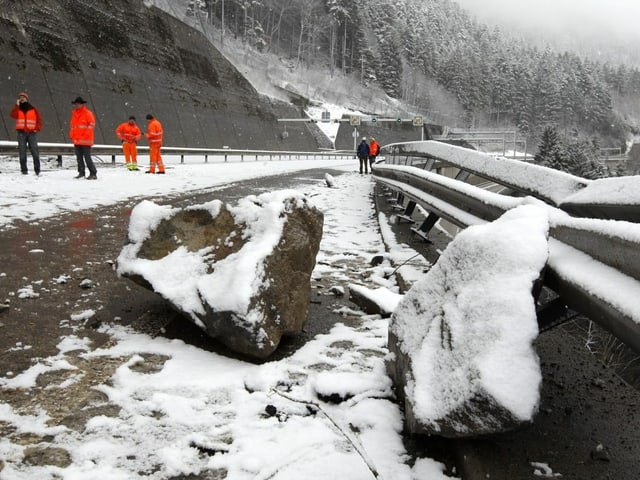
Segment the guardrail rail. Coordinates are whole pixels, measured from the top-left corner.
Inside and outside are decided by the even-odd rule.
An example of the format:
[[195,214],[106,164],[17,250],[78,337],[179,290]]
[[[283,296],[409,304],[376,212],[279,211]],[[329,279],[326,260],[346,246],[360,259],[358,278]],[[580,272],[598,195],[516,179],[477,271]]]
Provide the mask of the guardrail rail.
[[[183,164],[186,156],[202,157],[206,164],[209,160],[226,162],[237,158],[240,162],[252,160],[256,161],[264,159],[270,160],[295,159],[314,159],[323,158],[327,159],[348,158],[354,158],[354,152],[331,150],[313,152],[297,151],[258,150],[222,148],[197,148],[162,146],[162,154],[179,156]],[[72,144],[42,142],[38,144],[40,155],[45,156],[57,156],[60,163],[62,156],[74,156],[75,152]],[[123,157],[122,147],[120,144],[112,145],[97,144],[92,147],[92,154],[97,156],[102,155],[111,156],[112,163],[116,164],[116,157]],[[18,155],[18,145],[16,141],[0,141],[0,155]],[[148,154],[149,146],[138,145],[138,154]]]
[[[442,218],[461,228],[495,220],[506,211],[525,202],[538,201],[548,209],[550,222],[549,256],[542,283],[558,295],[547,303],[539,303],[538,319],[541,330],[555,326],[566,312],[566,307],[583,314],[612,333],[635,351],[640,352],[640,268],[640,194],[628,194],[633,191],[640,191],[640,176],[589,180],[537,165],[490,155],[469,149],[434,141],[385,145],[380,153],[386,160],[374,165],[373,174],[376,181],[396,192],[401,202],[407,201],[406,212],[412,212],[416,204],[428,212],[428,216],[415,232],[426,238],[431,228]],[[479,180],[502,186],[500,194],[472,184],[481,184]]]

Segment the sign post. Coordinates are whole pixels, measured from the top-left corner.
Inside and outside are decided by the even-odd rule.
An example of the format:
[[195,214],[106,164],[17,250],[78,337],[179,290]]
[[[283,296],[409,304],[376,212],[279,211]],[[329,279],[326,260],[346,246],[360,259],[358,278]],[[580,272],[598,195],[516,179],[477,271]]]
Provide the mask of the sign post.
[[350,118],[350,125],[354,127],[353,130],[352,137],[353,135],[353,148],[354,152],[355,152],[357,148],[357,144],[358,132],[357,128],[361,123],[361,119],[359,115],[351,115]]
[[419,140],[423,141],[424,139],[423,117],[421,116],[415,116],[412,122],[413,126],[418,127],[420,128],[421,134],[421,139]]

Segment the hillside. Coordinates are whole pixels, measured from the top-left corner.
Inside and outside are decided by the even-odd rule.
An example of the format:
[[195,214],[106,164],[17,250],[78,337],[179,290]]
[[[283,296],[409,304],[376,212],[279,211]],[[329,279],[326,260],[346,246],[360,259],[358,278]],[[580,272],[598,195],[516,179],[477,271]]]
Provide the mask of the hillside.
[[[269,63],[269,68],[280,63],[288,64],[294,81],[302,72],[320,72],[314,78],[316,84],[349,78],[356,93],[361,85],[368,89],[361,102],[374,111],[384,111],[387,104],[398,110],[420,112],[432,122],[462,128],[517,128],[532,146],[538,143],[545,128],[551,124],[569,138],[594,139],[602,147],[623,147],[639,130],[640,111],[635,107],[640,97],[640,71],[634,67],[582,57],[575,53],[537,47],[529,42],[479,22],[452,0],[315,0],[288,2],[273,0],[232,4],[222,11],[221,3],[204,0],[154,0],[156,4],[164,4],[176,15],[184,17],[203,30],[213,29],[221,44],[237,38],[247,52],[253,50],[260,56],[279,59]],[[394,100],[381,106],[379,90]],[[306,84],[296,89],[307,95]]]
[[[149,111],[165,122],[168,145],[303,150],[332,146],[313,124],[277,121],[283,118],[299,118],[315,106],[330,104],[334,115],[357,112],[392,118],[423,116],[428,123],[473,129],[517,128],[532,150],[539,145],[544,128],[552,124],[562,134],[605,147],[622,147],[639,129],[640,72],[630,67],[607,65],[548,50],[540,51],[475,21],[451,0],[399,0],[390,4],[383,0],[322,0],[287,2],[268,0],[240,8],[238,2],[229,2],[224,14],[225,34],[221,35],[221,3],[201,0],[112,0],[88,5],[79,0],[13,2],[9,12],[6,2],[0,5],[0,58],[7,73],[0,78],[0,85],[10,98],[26,88],[46,119],[41,141],[65,141],[71,99],[83,94],[98,115],[97,143],[112,143],[114,127],[132,113],[142,119]],[[421,139],[415,129],[380,124],[355,131],[341,129],[339,148],[350,148],[354,136],[377,136],[388,142]],[[14,139],[13,125],[7,114],[11,104],[3,106],[1,131],[4,138]]]
[[30,93],[32,103],[40,109],[44,118],[44,127],[39,137],[40,141],[67,142],[67,131],[72,99],[81,94],[97,116],[96,144],[114,143],[114,128],[132,114],[143,124],[145,113],[152,113],[164,123],[165,143],[173,146],[289,149],[296,150],[315,148],[318,142],[307,124],[290,125],[288,137],[282,136],[277,118],[300,116],[300,109],[290,104],[259,94],[235,67],[211,45],[205,36],[172,16],[142,0],[110,0],[88,4],[80,0],[12,1],[10,11],[4,1],[0,15],[0,59],[5,73],[0,78],[0,88],[5,94],[4,105],[0,106],[0,131],[3,138],[14,140],[13,124],[8,113],[18,92],[25,90]]

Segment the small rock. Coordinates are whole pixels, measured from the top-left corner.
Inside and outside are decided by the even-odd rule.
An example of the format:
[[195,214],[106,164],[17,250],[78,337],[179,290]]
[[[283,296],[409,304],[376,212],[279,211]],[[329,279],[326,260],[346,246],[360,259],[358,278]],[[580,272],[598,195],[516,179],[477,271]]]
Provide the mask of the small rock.
[[337,297],[341,297],[345,295],[345,291],[343,287],[341,286],[332,286],[329,291],[329,292]]
[[607,462],[611,460],[608,450],[600,443],[591,451],[590,456],[592,460]]
[[24,456],[24,463],[36,466],[54,466],[64,468],[71,464],[71,457],[68,451],[61,448],[45,447],[46,448],[37,447],[25,449]]
[[88,329],[92,329],[97,330],[102,324],[101,320],[97,317],[94,317],[96,316],[86,319],[84,326]]
[[94,287],[95,287],[95,282],[89,279],[83,279],[80,284],[80,287],[84,289],[90,289]]
[[385,257],[381,255],[376,255],[371,259],[370,264],[372,266],[377,266],[383,263],[385,259]]
[[334,188],[335,186],[335,180],[333,176],[328,173],[325,173],[325,182],[328,188]]

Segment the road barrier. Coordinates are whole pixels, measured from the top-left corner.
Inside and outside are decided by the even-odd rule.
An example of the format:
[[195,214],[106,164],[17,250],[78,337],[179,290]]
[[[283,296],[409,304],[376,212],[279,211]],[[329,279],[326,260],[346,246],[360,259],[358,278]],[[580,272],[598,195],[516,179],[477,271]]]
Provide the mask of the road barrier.
[[[385,161],[374,165],[373,174],[376,181],[396,192],[399,203],[405,207],[404,217],[410,217],[418,204],[429,214],[420,226],[411,230],[426,239],[430,230],[441,218],[461,228],[495,220],[506,211],[524,203],[536,202],[548,209],[550,225],[549,258],[540,284],[534,293],[538,300],[538,320],[541,330],[551,328],[567,317],[567,308],[581,313],[611,332],[635,351],[640,353],[640,248],[640,200],[635,200],[633,195],[620,195],[626,187],[638,190],[640,177],[609,178],[592,181],[540,166],[490,155],[465,148],[434,141],[385,145],[380,152]],[[550,299],[539,296],[543,284],[557,295]],[[480,187],[488,182],[498,186],[499,194]]]
[[[309,159],[325,159],[354,158],[354,152],[348,151],[336,151],[332,150],[312,152],[290,151],[251,150],[220,148],[195,148],[162,146],[162,154],[180,156],[181,163],[185,163],[185,157],[195,157],[202,158],[205,163],[212,161],[225,162],[229,161],[274,160]],[[39,151],[42,156],[57,156],[60,163],[62,156],[75,156],[73,144],[53,143],[38,143]],[[122,145],[93,145],[92,154],[98,156],[103,155],[111,157],[111,163],[116,164],[116,157],[123,157]],[[0,155],[18,155],[18,145],[16,141],[0,141]],[[149,147],[141,145],[137,147],[139,154],[148,154]]]

